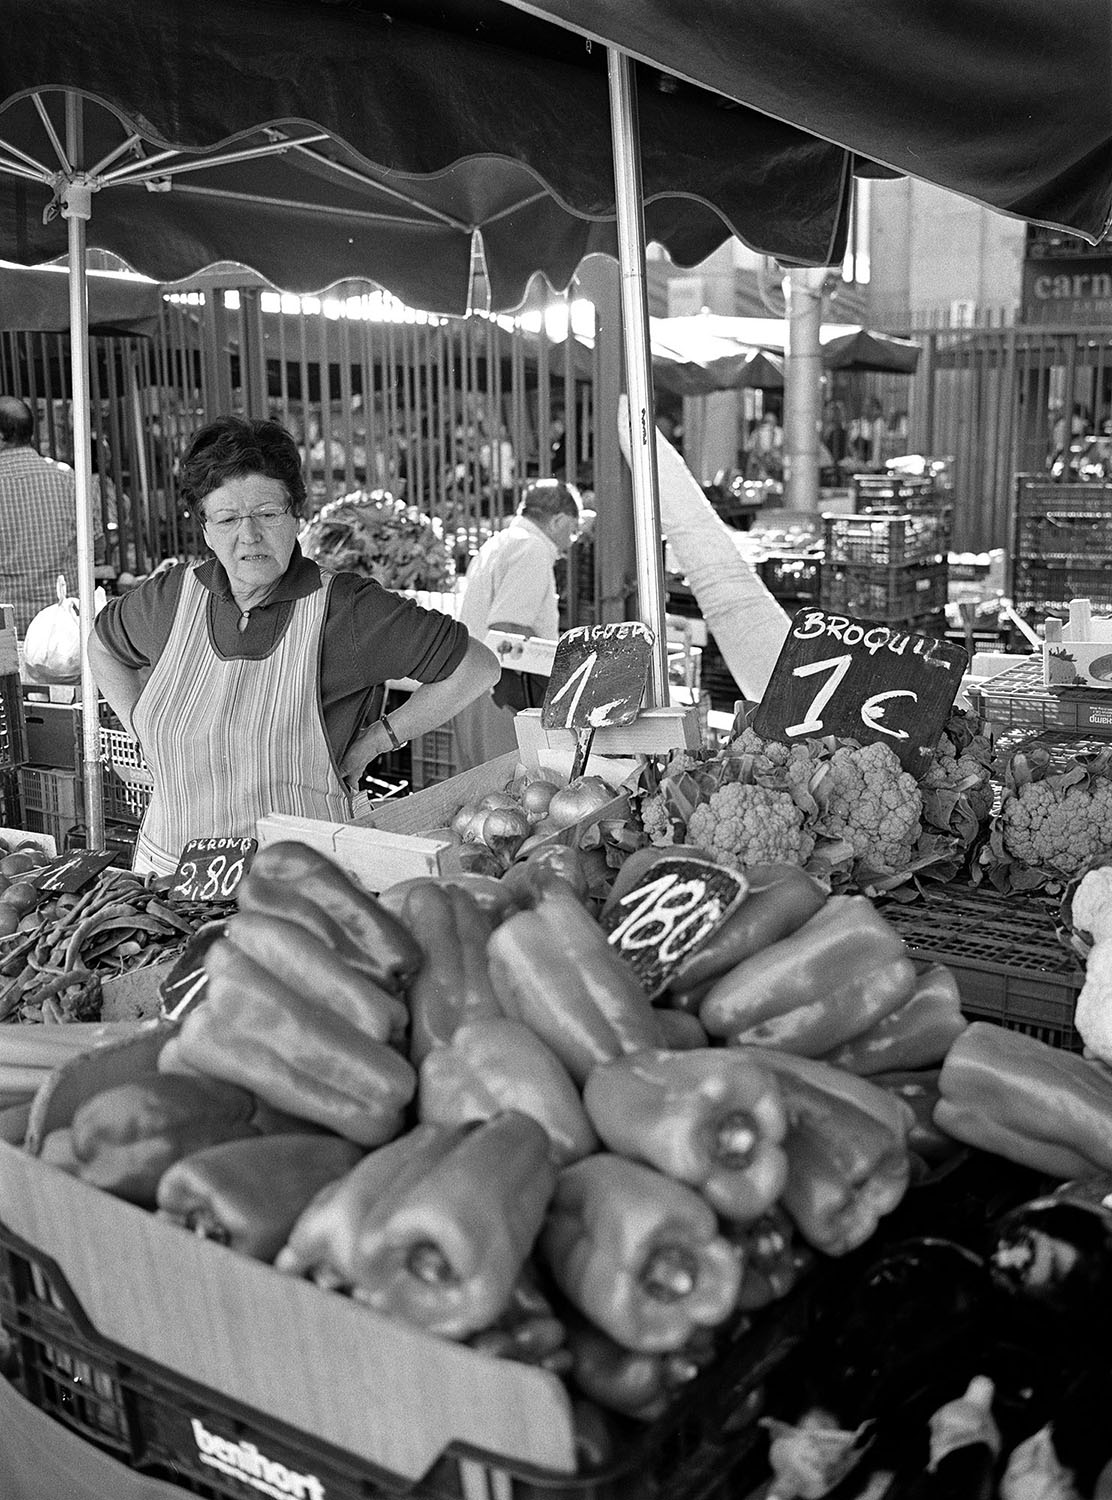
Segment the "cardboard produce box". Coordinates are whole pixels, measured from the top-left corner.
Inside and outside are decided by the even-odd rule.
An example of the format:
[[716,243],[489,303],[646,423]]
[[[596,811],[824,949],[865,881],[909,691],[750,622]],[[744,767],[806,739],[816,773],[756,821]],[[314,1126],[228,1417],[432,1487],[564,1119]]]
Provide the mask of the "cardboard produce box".
[[[570,1400],[561,1379],[538,1368],[505,1361],[432,1336],[187,1232],[180,1227],[82,1183],[25,1150],[0,1141],[0,1244],[14,1241],[57,1273],[81,1311],[81,1326],[93,1349],[145,1374],[140,1424],[152,1402],[174,1418],[180,1458],[204,1471],[205,1454],[223,1451],[234,1464],[249,1441],[261,1455],[311,1478],[339,1454],[345,1473],[388,1478],[390,1492],[406,1490],[442,1461],[453,1492],[509,1496],[509,1479],[498,1470],[571,1477],[576,1461]],[[36,1099],[27,1141],[35,1149],[47,1132],[67,1124],[81,1099],[149,1069],[173,1028],[153,1023],[123,1044],[105,1047],[60,1068]],[[96,1393],[106,1404],[114,1394],[106,1383]],[[298,1495],[318,1493],[308,1481]]]

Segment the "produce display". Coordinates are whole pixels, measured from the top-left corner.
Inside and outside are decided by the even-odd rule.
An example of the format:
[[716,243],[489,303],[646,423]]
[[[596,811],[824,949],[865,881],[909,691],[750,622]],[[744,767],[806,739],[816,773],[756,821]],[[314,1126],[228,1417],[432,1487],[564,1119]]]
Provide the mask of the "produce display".
[[[101,1017],[102,982],[169,957],[178,950],[214,909],[205,903],[172,903],[166,894],[172,878],[146,878],[110,867],[77,893],[43,893],[28,879],[46,860],[30,848],[9,854],[0,864],[23,861],[22,871],[1,877],[9,882],[0,894],[0,910],[18,918],[7,935],[0,938],[0,1021],[49,1022],[95,1021]],[[2,1059],[4,1031],[0,1027],[0,1055]]]
[[299,540],[303,553],[329,572],[353,572],[395,590],[447,591],[452,587],[456,569],[441,523],[384,491],[359,491],[325,505],[302,531]]
[[673,756],[658,779],[643,786],[639,807],[644,832],[653,843],[699,845],[734,867],[789,861],[802,867],[837,891],[859,891],[870,895],[894,889],[916,876],[943,881],[970,871],[987,829],[994,799],[992,738],[982,720],[969,710],[953,710],[934,756],[917,782],[883,741],[866,745],[832,736],[784,744],[764,740],[744,725],[722,751]]
[[[830,896],[794,864],[750,871],[747,894],[654,1005],[593,914],[598,903],[539,859],[515,861],[500,880],[474,875],[409,881],[380,900],[365,893],[324,856],[299,843],[264,846],[238,889],[238,908],[206,955],[207,994],[168,1030],[155,1073],[94,1093],[41,1148],[50,1163],[198,1234],[475,1351],[544,1366],[617,1420],[653,1421],[754,1315],[788,1294],[815,1260],[840,1258],[867,1241],[928,1165],[909,1146],[916,1119],[902,1091],[869,1066],[938,1066],[961,1019],[937,974],[920,981],[898,938],[864,897]],[[627,858],[607,899],[619,902],[663,850],[645,849]],[[764,981],[724,1002],[715,989],[757,962],[768,968]],[[862,1037],[853,1072],[828,1060]],[[949,1025],[926,1025],[919,1012],[949,1003]]]
[[[43,1161],[191,1232],[481,1356],[534,1364],[565,1382],[582,1434],[582,1462],[604,1462],[661,1417],[795,1292],[823,1288],[798,1360],[768,1374],[743,1420],[762,1419],[777,1500],[825,1495],[849,1479],[914,1486],[978,1465],[986,1496],[999,1479],[1074,1461],[1060,1390],[1097,1401],[1107,1382],[1048,1326],[1048,1307],[1078,1319],[1083,1288],[1102,1296],[1112,1272],[1079,1269],[1094,1240],[1112,1247],[1112,1213],[1091,1202],[1081,1229],[1061,1203],[1112,1171],[1112,1073],[1101,1063],[962,1016],[957,982],[945,965],[917,966],[879,909],[849,882],[819,881],[794,857],[743,865],[742,897],[650,996],[598,918],[629,901],[672,854],[735,860],[704,842],[645,845],[603,782],[586,813],[535,839],[560,788],[533,782],[460,810],[459,847],[485,849],[492,866],[409,880],[374,898],[317,850],[290,841],[261,848],[205,961],[207,990],[165,1033],[156,1071],[92,1093],[41,1145]],[[998,1213],[987,1190],[961,1223],[941,1216],[920,1238],[894,1239],[885,1226],[915,1223],[914,1198],[970,1161],[994,1163],[1011,1192]],[[1063,918],[1095,953],[1112,928],[1101,904],[1108,878],[1099,864],[1074,880]],[[605,878],[587,879],[578,837],[611,821]],[[805,757],[833,778],[837,748]],[[1062,1381],[1024,1380],[1043,1358]]]

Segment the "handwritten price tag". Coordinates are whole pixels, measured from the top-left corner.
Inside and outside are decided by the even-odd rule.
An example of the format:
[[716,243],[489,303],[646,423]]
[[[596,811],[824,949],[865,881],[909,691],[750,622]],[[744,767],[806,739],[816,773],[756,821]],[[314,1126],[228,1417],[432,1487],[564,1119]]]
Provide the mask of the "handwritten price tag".
[[759,736],[783,742],[832,735],[854,739],[863,744],[881,741],[888,744],[906,770],[916,775],[935,747],[968,664],[968,653],[959,645],[889,625],[869,622],[806,607],[796,613],[752,723]]
[[170,892],[171,896],[181,901],[230,902],[234,897],[237,886],[249,867],[257,847],[256,839],[213,837],[191,840],[183,847]]
[[40,892],[73,894],[79,892],[98,876],[102,871],[115,862],[116,857],[112,851],[95,851],[81,850],[54,860],[45,865],[34,875],[32,882]]
[[660,995],[682,960],[707,940],[743,899],[748,888],[746,881],[735,872],[706,859],[666,855],[652,865],[643,882],[626,893],[600,918],[609,942],[631,963],[650,999]]
[[655,634],[641,622],[620,622],[592,627],[577,627],[565,632],[558,641],[542,710],[542,727],[588,731],[631,722],[636,717],[643,698]]

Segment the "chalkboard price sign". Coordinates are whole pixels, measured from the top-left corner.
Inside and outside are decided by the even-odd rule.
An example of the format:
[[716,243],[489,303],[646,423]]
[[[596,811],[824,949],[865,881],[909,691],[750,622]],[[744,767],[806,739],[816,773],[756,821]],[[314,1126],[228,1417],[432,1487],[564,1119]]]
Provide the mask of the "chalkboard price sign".
[[887,625],[806,608],[797,611],[752,724],[757,735],[782,742],[833,735],[865,743],[886,742],[909,772],[917,775],[935,748],[969,660],[967,651],[959,645]]
[[170,891],[172,897],[180,901],[230,902],[257,849],[257,839],[212,837],[189,841],[183,848]]
[[174,964],[159,984],[160,1007],[163,1018],[179,1020],[206,997],[208,980],[205,958],[213,943],[226,934],[226,919],[220,918],[202,924],[189,938]]
[[80,850],[51,861],[34,874],[32,882],[40,892],[74,894],[86,887],[105,869],[114,862],[116,857],[112,851],[98,851]]
[[610,943],[631,963],[650,999],[660,994],[683,959],[705,942],[742,900],[749,886],[736,872],[708,860],[679,855],[665,856],[653,863],[640,883],[625,894],[600,919]]
[[635,718],[641,705],[655,637],[651,629],[639,622],[621,622],[592,627],[577,627],[564,633],[558,641],[542,710],[542,726],[547,729],[560,728],[584,731],[629,723]]

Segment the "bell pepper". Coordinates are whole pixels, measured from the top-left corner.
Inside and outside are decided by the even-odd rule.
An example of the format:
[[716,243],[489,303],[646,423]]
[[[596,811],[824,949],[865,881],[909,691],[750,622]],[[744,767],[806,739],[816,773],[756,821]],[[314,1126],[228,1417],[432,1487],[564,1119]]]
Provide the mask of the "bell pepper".
[[669,1050],[690,1050],[710,1046],[710,1040],[697,1015],[666,1005],[656,1005],[654,1009],[664,1040],[664,1046]]
[[383,1043],[402,1041],[410,1018],[405,1003],[339,959],[322,941],[293,922],[254,911],[236,913],[226,922],[226,936],[235,946],[306,999],[326,1007],[375,1040]]
[[504,1014],[527,1024],[547,1042],[580,1086],[594,1065],[629,1052],[663,1046],[663,1034],[657,1017],[632,968],[609,944],[601,928],[573,895],[551,886],[532,909],[507,918],[493,933],[488,944],[489,977]]
[[725,1037],[734,1043],[772,1048],[810,1057],[819,1057],[866,1029],[911,998],[917,976],[903,939],[866,897],[830,897],[818,913],[790,935],[746,959],[717,980],[700,1005],[699,1016],[711,1037]]
[[157,1186],[156,1203],[161,1214],[196,1234],[259,1260],[271,1262],[284,1245],[299,1214],[321,1188],[348,1172],[364,1154],[356,1144],[336,1135],[291,1133],[239,1139],[216,1144],[177,1160],[162,1176]]
[[520,1272],[540,1229],[556,1180],[546,1133],[536,1121],[516,1112],[507,1112],[482,1123],[448,1129],[426,1123],[368,1157],[342,1179],[323,1190],[300,1217],[275,1264],[279,1270],[312,1275],[321,1284],[343,1290],[376,1310],[450,1339],[463,1339],[494,1322],[508,1307]]
[[895,1097],[905,1108],[908,1114],[907,1146],[910,1151],[928,1165],[936,1165],[954,1156],[961,1148],[956,1140],[942,1131],[934,1122],[934,1112],[941,1096],[939,1086],[940,1069],[925,1068],[870,1075],[870,1081]]
[[403,1110],[415,1093],[416,1075],[410,1064],[391,1047],[312,999],[305,998],[225,938],[212,945],[205,959],[210,982],[207,1000],[185,1016],[178,1038],[180,1060],[210,1076],[241,1085],[277,1108],[316,1123],[365,1146],[381,1145],[400,1131]]
[[552,1304],[539,1287],[528,1261],[516,1281],[507,1307],[495,1321],[467,1339],[469,1346],[484,1353],[537,1366],[562,1376],[570,1372],[572,1357],[567,1341],[567,1326],[557,1315]]
[[474,1020],[458,1029],[449,1044],[432,1049],[419,1068],[418,1115],[421,1121],[449,1127],[487,1118],[506,1110],[516,1110],[537,1120],[547,1131],[553,1163],[560,1167],[598,1150],[598,1140],[570,1074],[549,1046],[524,1023],[501,1016],[493,1019]]
[[236,891],[240,911],[256,911],[297,923],[330,947],[337,958],[392,993],[403,992],[425,959],[417,939],[380,902],[357,886],[337,864],[304,843],[281,841],[261,847]]
[[502,1013],[490,982],[487,961],[487,943],[495,923],[463,890],[430,880],[411,887],[402,909],[402,918],[412,932],[419,934],[427,959],[409,987],[409,1002],[411,1017],[409,1057],[416,1067],[434,1047],[448,1043],[459,1026],[467,1021],[498,1016]]
[[961,997],[954,972],[942,964],[934,964],[919,976],[910,997],[901,1005],[827,1055],[825,1061],[863,1077],[883,1072],[931,1067],[942,1062],[950,1046],[968,1025],[961,1013]]
[[163,1173],[182,1157],[216,1143],[258,1134],[254,1123],[255,1101],[245,1089],[219,1079],[152,1073],[98,1092],[79,1105],[70,1124],[70,1144],[81,1180],[141,1206],[154,1209],[158,1183]]
[[727,1225],[724,1233],[740,1249],[743,1269],[738,1299],[738,1309],[747,1312],[758,1310],[786,1296],[813,1261],[814,1255],[809,1248],[798,1243],[794,1225],[781,1205],[776,1204],[757,1220],[747,1225]]
[[782,1147],[788,1124],[775,1077],[734,1049],[706,1048],[681,1052],[646,1050],[597,1066],[588,1077],[583,1094],[586,1112],[607,1149],[646,1162],[669,1177],[695,1186],[724,1219],[752,1221],[767,1211],[780,1195],[787,1176],[787,1160]]
[[715,1212],[696,1190],[626,1157],[603,1151],[563,1169],[540,1241],[541,1254],[557,1285],[575,1308],[625,1348],[645,1354],[680,1350],[697,1327],[713,1327],[727,1318],[735,1306],[741,1271],[739,1255],[720,1234]]
[[973,1022],[949,1049],[939,1077],[941,1097],[934,1114],[935,1125],[954,1138],[1063,1180],[1112,1169],[1112,1074],[1103,1066],[993,1023]]
[[577,1322],[570,1327],[568,1337],[571,1359],[571,1379],[581,1392],[604,1407],[640,1421],[654,1421],[664,1413],[677,1393],[713,1361],[715,1351],[712,1331],[704,1328],[696,1329],[681,1349],[666,1353],[636,1352],[626,1348],[589,1323]]
[[671,976],[668,987],[671,992],[685,992],[727,973],[743,960],[781,940],[810,920],[824,906],[828,894],[821,884],[794,864],[776,863],[750,867],[745,872],[750,887],[743,901],[699,949],[686,956]]
[[910,1161],[906,1145],[907,1115],[898,1101],[869,1082],[818,1061],[759,1050],[754,1055],[771,1067],[780,1085],[789,1121],[785,1145],[788,1163],[787,1178],[781,1202],[804,1238],[812,1247],[832,1256],[844,1254],[865,1242],[873,1233],[880,1218],[898,1206],[910,1181]]

